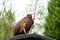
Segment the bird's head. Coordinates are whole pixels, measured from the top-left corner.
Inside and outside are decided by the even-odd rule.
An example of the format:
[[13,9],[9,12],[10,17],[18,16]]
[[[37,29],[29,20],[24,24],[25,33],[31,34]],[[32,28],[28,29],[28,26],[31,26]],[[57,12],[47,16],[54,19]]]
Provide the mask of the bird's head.
[[27,16],[28,18],[32,18],[32,14],[28,14]]

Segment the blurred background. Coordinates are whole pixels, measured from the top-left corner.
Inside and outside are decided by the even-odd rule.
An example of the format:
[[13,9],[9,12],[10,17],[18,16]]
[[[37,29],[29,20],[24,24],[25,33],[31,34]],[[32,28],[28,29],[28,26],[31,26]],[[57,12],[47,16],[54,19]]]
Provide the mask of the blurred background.
[[19,20],[20,20],[28,14],[32,14],[34,19],[34,24],[31,28],[28,34],[30,34],[34,33],[39,34],[43,36],[47,36],[57,40],[60,40],[60,0],[0,0],[0,40],[7,40],[11,37],[13,37],[13,31],[14,27]]

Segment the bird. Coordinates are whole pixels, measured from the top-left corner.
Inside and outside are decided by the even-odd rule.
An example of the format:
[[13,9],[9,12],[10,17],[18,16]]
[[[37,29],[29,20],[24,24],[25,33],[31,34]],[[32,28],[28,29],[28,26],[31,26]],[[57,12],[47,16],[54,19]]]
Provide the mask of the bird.
[[20,35],[20,34],[24,34],[28,33],[30,29],[34,23],[34,21],[32,17],[32,14],[27,14],[27,16],[18,21],[17,24],[16,24],[14,29],[13,36]]

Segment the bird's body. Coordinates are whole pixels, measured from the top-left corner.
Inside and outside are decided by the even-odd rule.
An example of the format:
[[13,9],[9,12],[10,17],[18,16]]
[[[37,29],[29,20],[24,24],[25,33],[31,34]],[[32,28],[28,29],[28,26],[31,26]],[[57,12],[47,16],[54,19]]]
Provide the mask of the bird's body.
[[32,18],[32,16],[33,15],[29,14],[17,23],[14,29],[14,36],[21,34],[23,34],[27,33],[30,29],[34,22]]

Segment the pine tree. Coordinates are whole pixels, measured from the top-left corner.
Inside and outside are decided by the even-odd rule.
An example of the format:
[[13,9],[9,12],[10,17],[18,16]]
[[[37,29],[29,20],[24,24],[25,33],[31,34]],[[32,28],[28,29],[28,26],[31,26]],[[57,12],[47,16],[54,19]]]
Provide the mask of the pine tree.
[[45,29],[44,35],[55,39],[58,40],[60,40],[60,0],[50,0],[50,2],[48,4],[48,13],[46,17],[45,18],[46,23],[45,21],[44,25],[44,29]]

